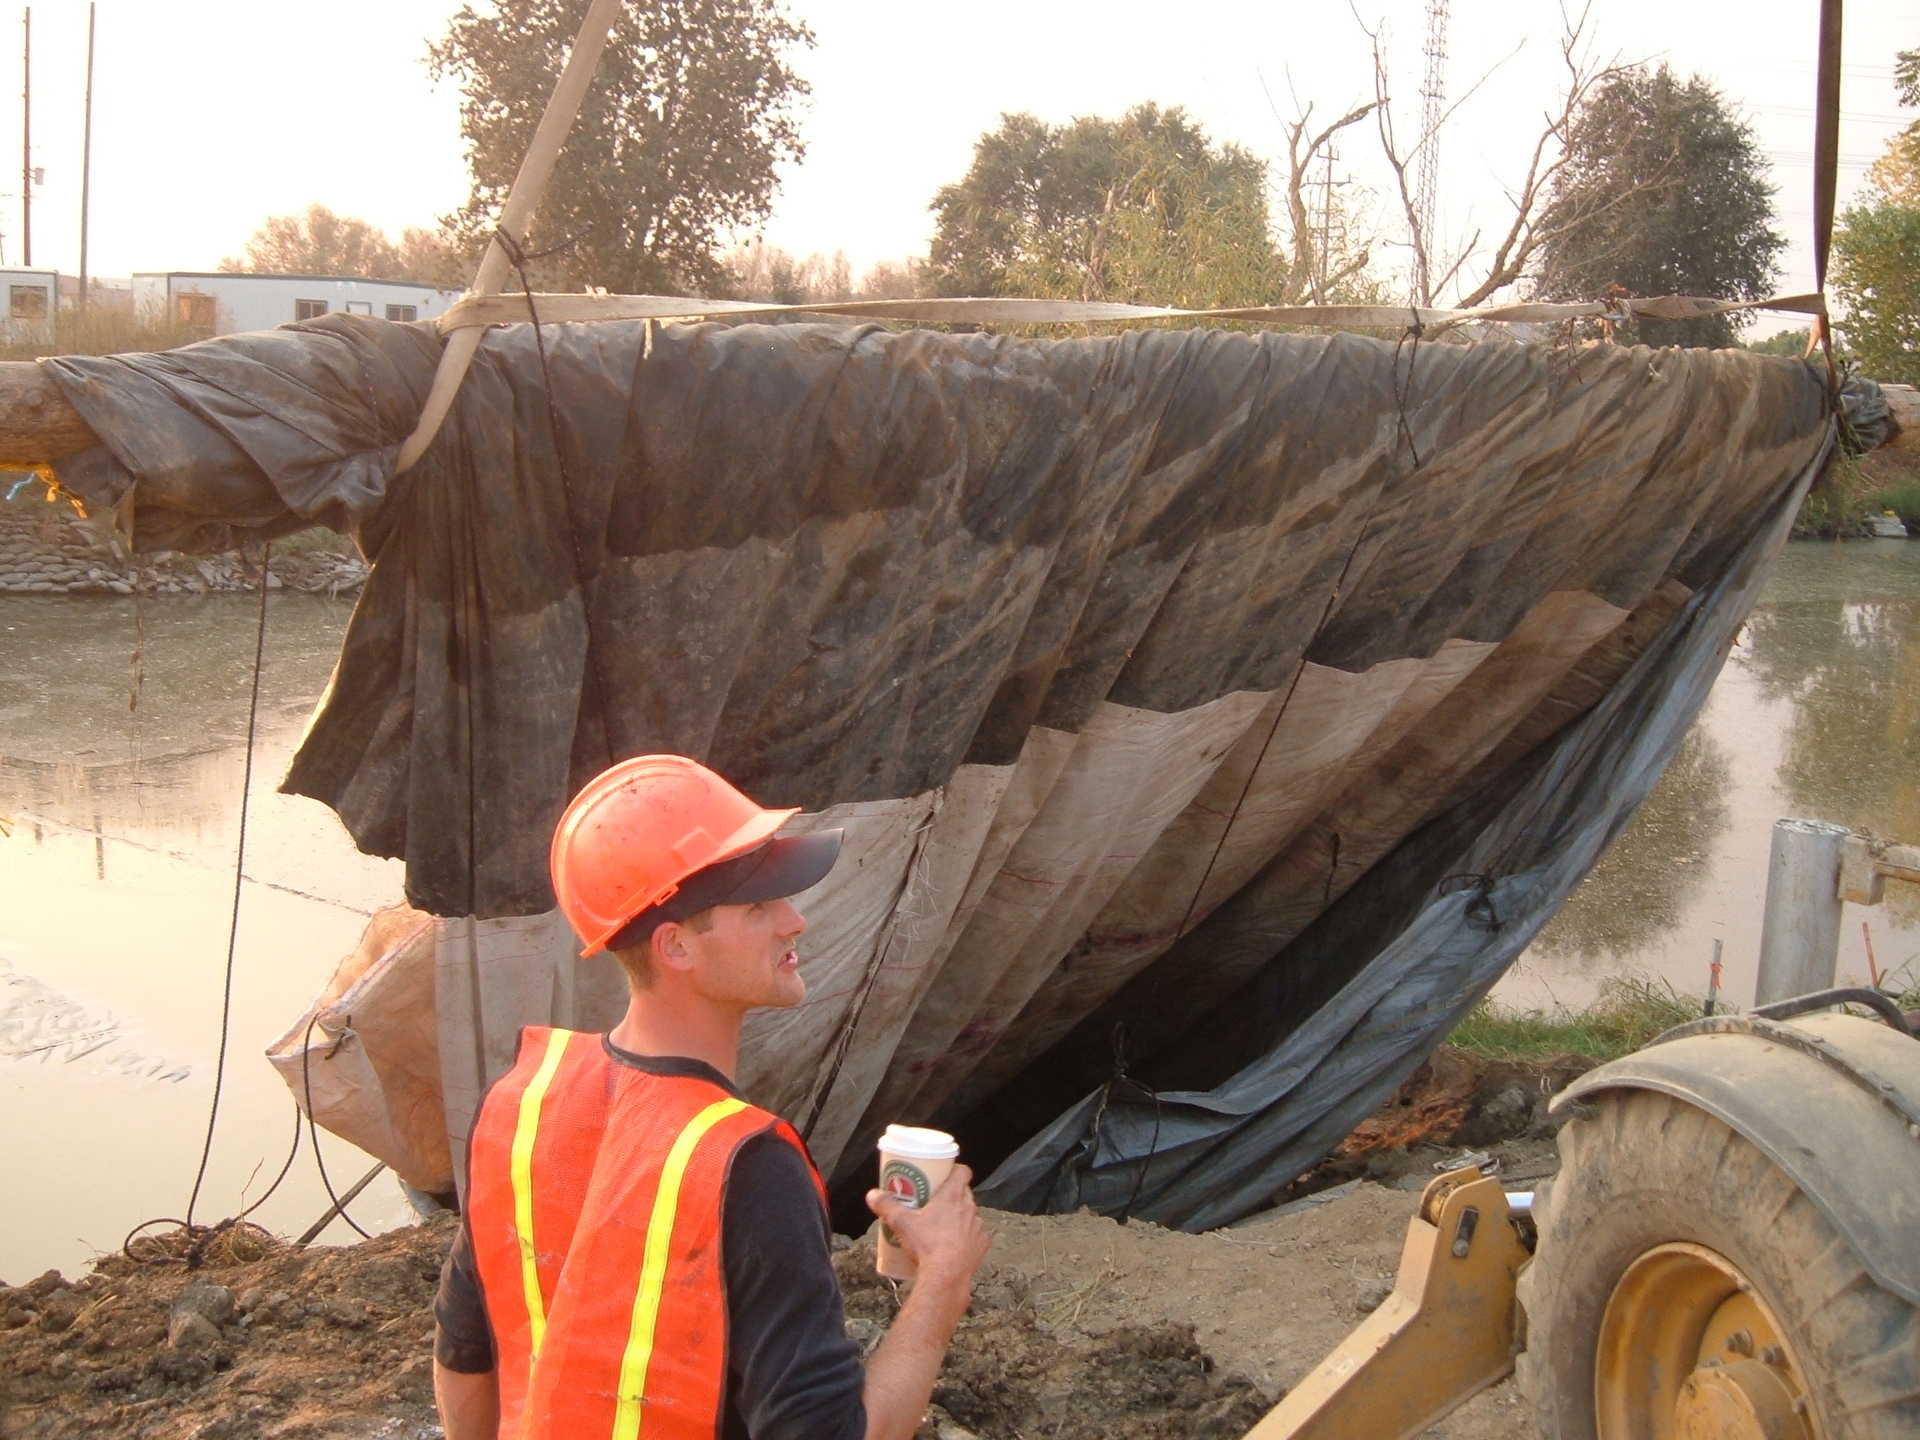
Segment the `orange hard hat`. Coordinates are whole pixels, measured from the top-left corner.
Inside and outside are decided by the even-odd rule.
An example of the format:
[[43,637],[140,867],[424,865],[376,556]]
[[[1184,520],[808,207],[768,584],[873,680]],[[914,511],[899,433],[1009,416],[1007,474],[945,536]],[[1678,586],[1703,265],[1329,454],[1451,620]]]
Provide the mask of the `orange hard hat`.
[[765,810],[707,767],[681,755],[643,755],[617,763],[587,784],[568,806],[557,827],[549,856],[558,905],[583,942],[582,956],[596,954],[639,913],[672,897],[687,878],[707,867],[745,853],[765,843],[799,808]]

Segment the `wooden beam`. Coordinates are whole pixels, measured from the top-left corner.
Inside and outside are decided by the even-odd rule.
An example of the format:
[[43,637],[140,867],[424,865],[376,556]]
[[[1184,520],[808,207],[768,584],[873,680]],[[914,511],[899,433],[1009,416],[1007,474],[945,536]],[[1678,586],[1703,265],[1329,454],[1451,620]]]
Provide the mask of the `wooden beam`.
[[0,362],[0,465],[27,467],[47,464],[99,444],[98,438],[69,404],[50,375],[38,362]]

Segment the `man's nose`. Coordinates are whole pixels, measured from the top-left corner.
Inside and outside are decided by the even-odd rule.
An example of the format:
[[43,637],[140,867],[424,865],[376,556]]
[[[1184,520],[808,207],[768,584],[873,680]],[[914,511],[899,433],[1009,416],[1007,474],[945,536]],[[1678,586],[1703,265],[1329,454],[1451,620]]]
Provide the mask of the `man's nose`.
[[783,909],[776,917],[776,932],[782,939],[789,940],[796,938],[808,929],[808,921],[789,898],[778,902]]

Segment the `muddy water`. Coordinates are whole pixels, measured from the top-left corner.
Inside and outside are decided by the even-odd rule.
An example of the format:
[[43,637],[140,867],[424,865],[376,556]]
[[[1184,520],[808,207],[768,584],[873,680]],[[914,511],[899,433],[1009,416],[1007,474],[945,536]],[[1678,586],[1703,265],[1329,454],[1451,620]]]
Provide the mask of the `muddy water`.
[[[71,1269],[148,1217],[184,1215],[212,1094],[230,919],[254,634],[254,601],[244,595],[147,601],[138,622],[132,600],[0,597],[0,896],[0,1278],[17,1283],[53,1265]],[[272,594],[248,851],[237,936],[228,1069],[212,1160],[195,1219],[225,1218],[266,1189],[287,1155],[295,1114],[288,1091],[263,1058],[263,1047],[296,1019],[376,908],[400,898],[400,865],[358,855],[335,816],[317,803],[273,793],[306,717],[325,686],[351,607],[319,596]],[[328,1205],[311,1152],[306,1149],[255,1219],[281,1231],[303,1231]],[[350,1209],[368,1230],[398,1224],[409,1212],[394,1180],[382,1176]],[[369,1170],[371,1158],[328,1137],[321,1149],[337,1189]],[[325,1240],[353,1238],[337,1220]]]
[[[1715,938],[1723,941],[1724,989],[1734,1003],[1752,1003],[1770,834],[1774,820],[1791,815],[1819,819],[1920,843],[1920,541],[1798,542],[1787,547],[1684,748],[1640,813],[1495,992],[1496,998],[1526,1006],[1583,1005],[1609,976],[1643,975],[1666,981],[1685,994],[1704,994]],[[1889,881],[1882,905],[1845,908],[1839,966],[1841,979],[1867,982],[1868,933],[1878,965],[1920,984],[1920,888]]]
[[[184,1213],[211,1096],[231,909],[255,604],[243,595],[148,601],[137,624],[133,602],[0,596],[0,961],[0,1276],[15,1283],[55,1264],[70,1270],[145,1218]],[[1584,1002],[1609,975],[1648,973],[1698,993],[1715,936],[1724,940],[1731,998],[1751,997],[1769,827],[1779,815],[1808,815],[1920,841],[1920,542],[1791,545],[1681,756],[1641,814],[1498,992],[1513,1003]],[[319,596],[272,595],[259,744],[238,934],[227,1084],[199,1218],[223,1218],[263,1191],[284,1160],[294,1114],[286,1091],[261,1050],[297,1018],[375,909],[400,898],[400,865],[359,855],[329,810],[273,791],[332,665],[351,607]],[[1891,884],[1887,905],[1849,913],[1841,972],[1864,976],[1863,918],[1885,966],[1920,953],[1920,895]],[[309,1152],[255,1218],[282,1232],[303,1230],[328,1203]],[[394,1182],[384,1176],[351,1209],[369,1230],[398,1223],[409,1214]],[[337,1187],[365,1174],[370,1159],[330,1137],[321,1147]],[[338,1221],[324,1238],[352,1238]]]

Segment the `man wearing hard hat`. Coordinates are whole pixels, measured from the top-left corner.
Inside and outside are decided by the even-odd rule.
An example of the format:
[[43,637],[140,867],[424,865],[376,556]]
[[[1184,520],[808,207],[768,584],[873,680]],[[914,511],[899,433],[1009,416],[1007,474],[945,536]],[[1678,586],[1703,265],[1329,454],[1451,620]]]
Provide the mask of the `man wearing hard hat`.
[[789,898],[823,879],[839,853],[841,831],[775,836],[796,810],[763,810],[706,767],[679,756],[644,756],[618,764],[587,785],[562,816],[550,853],[555,892],[588,957],[607,950],[626,970],[631,1000],[621,1024],[603,1036],[533,1026],[523,1032],[516,1064],[488,1090],[471,1134],[466,1215],[436,1298],[435,1386],[447,1440],[734,1440],[903,1440],[916,1431],[988,1242],[963,1166],[917,1211],[876,1190],[867,1199],[919,1266],[913,1291],[863,1372],[832,1270],[824,1188],[798,1135],[781,1119],[748,1103],[734,1086],[740,1026],[749,1009],[795,1006],[806,994],[795,946],[807,923]]

